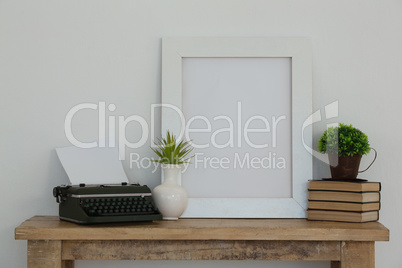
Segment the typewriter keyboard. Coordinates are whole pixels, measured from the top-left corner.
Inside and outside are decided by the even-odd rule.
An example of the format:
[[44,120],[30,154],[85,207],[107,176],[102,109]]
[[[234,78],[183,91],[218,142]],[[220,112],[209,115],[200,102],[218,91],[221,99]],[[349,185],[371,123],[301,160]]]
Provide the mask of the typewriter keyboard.
[[151,197],[141,196],[135,197],[121,197],[123,198],[115,197],[91,198],[86,198],[81,200],[80,204],[88,216],[114,216],[137,215],[150,215],[159,213],[158,209],[156,208]]

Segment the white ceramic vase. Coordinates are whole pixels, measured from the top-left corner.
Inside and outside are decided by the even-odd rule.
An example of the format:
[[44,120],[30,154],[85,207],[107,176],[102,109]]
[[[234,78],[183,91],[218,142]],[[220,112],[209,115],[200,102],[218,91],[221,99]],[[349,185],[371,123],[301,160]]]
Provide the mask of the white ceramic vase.
[[162,169],[164,173],[164,182],[160,185],[154,188],[152,192],[153,198],[158,208],[162,214],[164,220],[177,220],[183,213],[187,207],[188,199],[187,193],[183,187],[178,184],[178,177],[181,170],[181,165],[163,164]]

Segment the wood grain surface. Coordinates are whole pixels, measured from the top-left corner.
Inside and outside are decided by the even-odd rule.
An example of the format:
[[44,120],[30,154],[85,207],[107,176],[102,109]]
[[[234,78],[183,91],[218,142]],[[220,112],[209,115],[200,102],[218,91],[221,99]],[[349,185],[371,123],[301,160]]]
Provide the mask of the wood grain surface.
[[52,216],[36,216],[24,222],[15,229],[15,239],[20,240],[282,240],[305,241],[389,241],[389,230],[379,222],[361,223],[344,223],[317,221],[308,221],[304,219],[181,219],[177,221],[159,221],[147,222],[89,225],[78,225],[70,222],[60,221],[58,217]]
[[28,241],[27,252],[27,267],[30,268],[74,268],[74,261],[70,260],[62,260],[62,241],[30,240],[32,241]]
[[340,260],[340,242],[334,242],[291,241],[188,241],[179,241],[175,240],[171,241],[126,241],[64,241],[62,259],[69,260],[179,260],[288,260],[297,261],[306,260],[310,261],[325,260]]
[[374,268],[375,260],[374,241],[389,241],[389,230],[379,222],[363,223],[343,223],[316,221],[308,221],[304,219],[181,219],[177,221],[162,221],[131,223],[87,225],[80,225],[63,221],[54,216],[35,216],[22,223],[15,231],[15,238],[21,240],[28,240],[27,256],[28,260],[28,268],[74,268],[74,260],[292,260],[299,261],[304,260],[311,261],[326,260],[331,261],[331,268]]
[[341,242],[341,268],[375,268],[375,249],[374,242]]

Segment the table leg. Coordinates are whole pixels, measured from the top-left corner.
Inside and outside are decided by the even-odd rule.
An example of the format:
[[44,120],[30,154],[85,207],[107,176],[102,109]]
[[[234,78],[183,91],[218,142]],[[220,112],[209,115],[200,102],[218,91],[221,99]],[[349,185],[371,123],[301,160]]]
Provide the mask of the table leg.
[[27,267],[30,268],[74,268],[74,261],[62,261],[61,257],[62,245],[62,241],[37,240],[28,240],[28,260]]
[[374,242],[341,242],[341,255],[340,268],[375,268],[375,251]]
[[73,268],[75,267],[74,260],[66,260],[62,261],[62,268]]
[[331,261],[331,268],[341,268],[340,263],[339,261]]

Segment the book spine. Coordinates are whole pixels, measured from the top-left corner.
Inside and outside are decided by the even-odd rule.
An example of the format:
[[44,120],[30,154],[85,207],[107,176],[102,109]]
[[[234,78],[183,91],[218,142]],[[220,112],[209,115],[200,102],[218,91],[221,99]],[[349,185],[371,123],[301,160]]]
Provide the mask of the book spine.
[[335,190],[319,189],[309,189],[307,190],[312,192],[316,191],[333,192],[337,192],[354,193],[376,193],[378,192],[379,194],[379,191],[351,191],[339,190]]
[[378,201],[361,202],[344,201],[332,200],[314,200],[308,199],[308,201],[317,202],[329,202],[344,203],[361,204],[377,203],[381,203],[380,200]]
[[357,213],[364,213],[369,212],[378,211],[380,210],[374,210],[360,211],[356,211],[342,210],[326,209],[314,209],[308,208],[307,211],[329,211],[340,212]]

